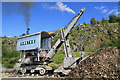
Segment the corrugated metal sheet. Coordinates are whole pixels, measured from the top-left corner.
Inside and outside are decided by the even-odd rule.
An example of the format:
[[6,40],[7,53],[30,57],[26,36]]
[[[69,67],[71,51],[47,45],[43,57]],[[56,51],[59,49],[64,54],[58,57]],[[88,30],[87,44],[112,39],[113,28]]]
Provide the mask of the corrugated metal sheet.
[[51,38],[44,38],[46,39],[42,39],[41,44],[42,42],[41,47],[41,48],[47,50],[45,49],[50,49],[51,47]]

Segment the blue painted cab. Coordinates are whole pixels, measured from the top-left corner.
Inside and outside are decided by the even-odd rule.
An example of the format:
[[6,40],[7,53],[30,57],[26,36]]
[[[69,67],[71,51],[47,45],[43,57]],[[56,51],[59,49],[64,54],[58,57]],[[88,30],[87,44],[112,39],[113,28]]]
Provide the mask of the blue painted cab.
[[18,38],[17,43],[17,51],[29,50],[33,50],[38,47],[39,48],[43,50],[50,50],[51,48],[51,38],[50,34],[44,31],[42,32],[37,33],[24,36]]

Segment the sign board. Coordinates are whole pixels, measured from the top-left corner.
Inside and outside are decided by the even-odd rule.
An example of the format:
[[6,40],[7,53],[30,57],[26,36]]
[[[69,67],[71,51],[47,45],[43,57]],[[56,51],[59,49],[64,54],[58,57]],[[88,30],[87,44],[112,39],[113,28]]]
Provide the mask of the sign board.
[[17,45],[17,51],[24,50],[30,50],[34,49],[38,47],[39,49],[41,46],[40,42],[41,44],[41,34],[39,34],[37,35],[31,36],[19,39],[18,38]]

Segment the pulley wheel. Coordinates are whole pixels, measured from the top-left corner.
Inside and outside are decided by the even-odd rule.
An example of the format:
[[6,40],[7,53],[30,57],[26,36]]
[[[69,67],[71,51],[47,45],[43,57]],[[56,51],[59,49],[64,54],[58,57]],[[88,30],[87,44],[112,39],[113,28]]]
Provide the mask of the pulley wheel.
[[32,68],[30,72],[33,73],[36,71],[33,69]]
[[39,71],[40,75],[44,75],[46,71],[44,68],[41,68]]
[[26,73],[26,69],[24,68],[22,68],[21,72],[22,74]]

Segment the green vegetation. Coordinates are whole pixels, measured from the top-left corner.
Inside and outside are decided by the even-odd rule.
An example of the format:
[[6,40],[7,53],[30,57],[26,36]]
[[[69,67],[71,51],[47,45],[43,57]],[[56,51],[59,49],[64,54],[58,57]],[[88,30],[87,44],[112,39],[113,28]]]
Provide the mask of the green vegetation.
[[99,20],[98,22],[97,20],[97,24],[100,24]]
[[115,16],[117,15],[111,14],[109,17],[109,23],[111,23],[120,22],[120,17]]
[[96,24],[96,22],[95,18],[92,18],[90,21],[91,24],[94,25]]
[[83,24],[86,25],[85,21]]
[[116,47],[120,49],[120,39],[118,38],[112,38],[111,40],[107,40],[103,41],[101,45],[99,46],[102,47],[107,47],[112,46]]
[[[63,50],[58,51],[57,53],[53,58],[53,62],[49,64],[49,66],[53,66],[56,70],[62,63],[63,65],[63,60],[65,55]],[[62,46],[62,48],[63,48],[63,47]]]
[[8,50],[3,44],[2,46],[2,65],[7,68],[13,68],[14,64],[18,61],[20,54],[20,52],[13,50],[15,51]]
[[27,34],[23,33],[22,36],[25,36]]
[[62,50],[57,53],[59,54],[56,54],[53,58],[53,62],[56,64],[62,64],[63,63],[63,59],[65,55],[63,51]]
[[53,63],[47,64],[50,66],[54,67],[54,69],[56,69],[61,65],[58,65],[52,62]]
[[120,22],[120,17],[118,17],[117,20],[117,22]]
[[53,46],[60,37],[61,36],[60,31],[61,30],[57,30],[56,33],[56,34],[52,40],[51,46]]
[[107,24],[109,22],[103,18],[102,20],[102,24]]

